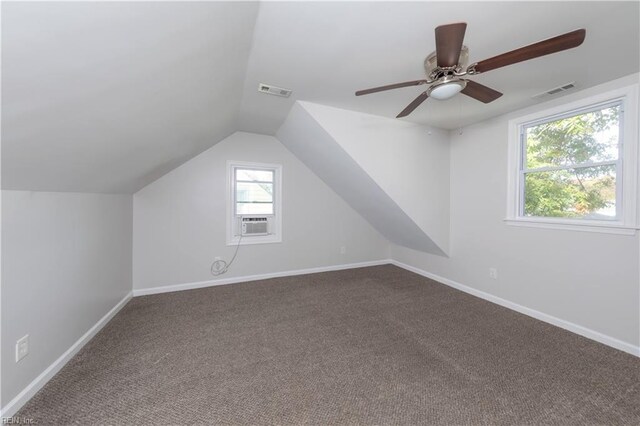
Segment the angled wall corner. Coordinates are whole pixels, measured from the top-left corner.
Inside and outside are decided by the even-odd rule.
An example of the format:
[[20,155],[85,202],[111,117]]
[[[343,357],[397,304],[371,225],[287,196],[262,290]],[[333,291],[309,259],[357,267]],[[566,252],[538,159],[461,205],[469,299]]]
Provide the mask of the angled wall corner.
[[447,132],[412,123],[305,102],[296,102],[276,136],[283,144],[391,242],[409,248],[447,257],[449,249],[449,149]]

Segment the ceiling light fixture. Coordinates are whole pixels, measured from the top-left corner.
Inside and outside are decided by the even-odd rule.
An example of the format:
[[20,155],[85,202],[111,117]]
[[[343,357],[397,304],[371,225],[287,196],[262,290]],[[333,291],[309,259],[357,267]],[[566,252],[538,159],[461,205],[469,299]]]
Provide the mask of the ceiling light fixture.
[[445,100],[449,99],[454,96],[461,91],[466,87],[466,81],[460,80],[452,80],[446,81],[446,80],[441,83],[434,85],[429,89],[428,94],[431,97],[438,100]]

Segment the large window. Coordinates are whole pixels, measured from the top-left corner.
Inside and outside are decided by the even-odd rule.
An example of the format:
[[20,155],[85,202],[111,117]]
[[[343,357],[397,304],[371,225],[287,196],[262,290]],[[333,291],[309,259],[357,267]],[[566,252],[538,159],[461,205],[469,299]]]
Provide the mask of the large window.
[[621,132],[621,102],[617,101],[609,105],[603,105],[565,117],[522,126],[521,140],[523,156],[520,169],[523,193],[522,213],[525,217],[558,217],[603,220],[616,220],[619,215],[619,183],[616,178],[620,168]]
[[246,244],[280,242],[281,238],[281,165],[239,162],[228,162],[229,183],[227,244]]
[[637,116],[632,115],[636,108],[636,89],[626,89],[522,118],[511,122],[510,157],[512,178],[510,184],[509,219],[514,221],[543,224],[553,224],[600,231],[606,228],[632,230],[636,225],[637,151]]

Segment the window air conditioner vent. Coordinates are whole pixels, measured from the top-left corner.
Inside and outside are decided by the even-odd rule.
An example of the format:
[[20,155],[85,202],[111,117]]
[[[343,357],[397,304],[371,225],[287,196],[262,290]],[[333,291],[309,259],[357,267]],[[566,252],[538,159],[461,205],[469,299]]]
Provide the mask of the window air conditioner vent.
[[286,97],[290,97],[292,90],[266,84],[260,83],[258,89],[259,92],[277,96]]
[[241,235],[244,236],[269,235],[269,218],[265,217],[241,217]]
[[571,82],[564,85],[556,87],[544,92],[532,96],[533,99],[544,97],[557,94],[571,89],[575,87],[575,82]]

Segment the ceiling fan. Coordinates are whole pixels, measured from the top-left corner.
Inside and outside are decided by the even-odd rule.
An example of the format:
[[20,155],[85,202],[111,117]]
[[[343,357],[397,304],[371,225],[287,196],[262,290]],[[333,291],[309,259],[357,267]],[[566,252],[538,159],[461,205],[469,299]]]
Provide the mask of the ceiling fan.
[[404,82],[358,91],[354,94],[358,96],[405,87],[421,85],[429,85],[429,87],[405,108],[396,118],[407,116],[429,97],[439,100],[446,100],[460,92],[484,103],[492,102],[500,97],[502,93],[483,85],[462,77],[475,75],[509,65],[543,56],[577,47],[583,43],[586,33],[586,29],[580,29],[548,39],[474,63],[468,66],[468,48],[463,43],[467,23],[455,23],[439,26],[435,29],[436,51],[432,53],[425,59],[424,63],[427,79]]

